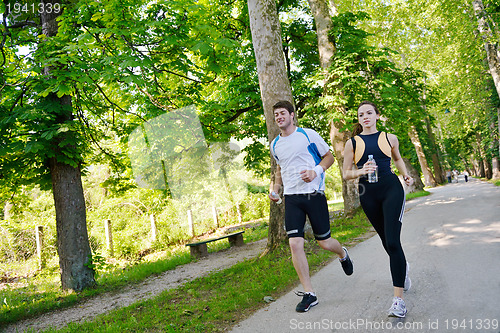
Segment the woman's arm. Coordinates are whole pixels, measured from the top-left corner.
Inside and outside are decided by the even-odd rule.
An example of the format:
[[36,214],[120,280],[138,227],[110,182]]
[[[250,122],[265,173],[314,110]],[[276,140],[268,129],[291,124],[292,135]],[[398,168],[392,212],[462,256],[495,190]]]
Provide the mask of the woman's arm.
[[353,146],[351,140],[348,140],[345,145],[344,151],[343,172],[343,178],[347,180],[354,179],[367,174],[373,172],[376,168],[372,162],[368,162],[364,164],[362,169],[357,169],[354,163],[354,151]]
[[404,180],[406,185],[409,186],[413,183],[413,179],[412,177],[408,175],[406,167],[404,162],[400,154],[399,149],[399,142],[395,134],[388,134],[388,138],[392,148],[391,151],[392,158],[396,167],[401,175],[402,175],[403,179]]

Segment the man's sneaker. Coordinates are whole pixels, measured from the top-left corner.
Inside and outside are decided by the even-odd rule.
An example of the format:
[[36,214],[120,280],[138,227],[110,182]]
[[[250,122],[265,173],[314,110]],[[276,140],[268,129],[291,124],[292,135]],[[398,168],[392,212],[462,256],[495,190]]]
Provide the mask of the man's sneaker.
[[297,312],[306,312],[312,307],[318,304],[318,302],[317,297],[311,294],[312,293],[302,292],[295,292],[297,296],[299,296],[303,297],[303,298],[301,302],[297,304],[296,309]]
[[403,289],[406,293],[406,291],[410,290],[411,286],[411,279],[409,278],[409,274],[410,266],[408,262],[406,262],[406,274],[405,278],[404,287]]
[[398,297],[394,297],[393,299],[393,303],[390,309],[389,310],[389,316],[403,318],[406,316],[407,311],[406,306],[404,300]]
[[345,251],[346,255],[345,257],[340,259],[340,262],[345,273],[345,274],[349,276],[353,274],[353,265],[352,261],[349,256],[347,249],[344,246],[343,249]]

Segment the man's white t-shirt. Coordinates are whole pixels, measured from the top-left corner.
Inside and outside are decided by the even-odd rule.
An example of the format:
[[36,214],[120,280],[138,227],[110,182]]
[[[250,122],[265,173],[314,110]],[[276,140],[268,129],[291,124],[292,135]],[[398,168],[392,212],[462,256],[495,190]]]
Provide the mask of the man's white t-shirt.
[[[284,187],[283,194],[287,195],[292,194],[303,194],[312,193],[319,190],[323,191],[325,187],[324,178],[319,175],[311,182],[307,183],[302,180],[300,172],[304,170],[312,170],[316,165],[313,157],[307,148],[310,143],[305,135],[296,130],[291,135],[284,137],[280,135],[271,142],[271,152],[280,166],[281,170],[281,175]],[[317,132],[311,129],[304,128],[311,143],[315,143],[321,156],[329,152],[329,147]]]

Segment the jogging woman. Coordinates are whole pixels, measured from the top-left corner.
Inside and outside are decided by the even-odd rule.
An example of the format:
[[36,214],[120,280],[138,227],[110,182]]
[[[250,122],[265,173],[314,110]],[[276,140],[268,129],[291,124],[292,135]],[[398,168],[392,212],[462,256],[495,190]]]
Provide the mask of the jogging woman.
[[[376,125],[380,115],[376,105],[370,102],[363,101],[358,108],[358,122],[353,131],[353,137],[346,142],[344,152],[343,175],[344,179],[352,179],[359,178],[359,185],[360,203],[365,213],[381,239],[383,246],[390,258],[390,267],[394,289],[394,295],[389,313],[390,316],[405,317],[407,312],[406,306],[403,300],[403,291],[410,288],[411,282],[408,276],[409,268],[401,245],[400,238],[405,201],[405,195],[404,190],[398,178],[391,169],[391,158],[408,186],[413,183],[413,179],[409,176],[399,151],[399,142],[395,135],[378,131]],[[369,183],[367,175],[372,173],[378,168],[378,181]],[[373,156],[375,162],[368,161],[369,154]]]

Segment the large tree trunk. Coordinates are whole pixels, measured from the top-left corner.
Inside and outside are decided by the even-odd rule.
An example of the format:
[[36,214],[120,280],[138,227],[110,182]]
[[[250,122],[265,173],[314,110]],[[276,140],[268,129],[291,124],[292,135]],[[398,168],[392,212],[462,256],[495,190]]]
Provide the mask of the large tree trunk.
[[[332,0],[329,7],[327,0],[309,0],[309,4],[315,21],[320,61],[320,65],[323,70],[323,73],[326,79],[323,83],[324,90],[323,91],[324,96],[333,93],[341,93],[341,87],[330,87],[336,90],[329,92],[329,78],[332,79],[328,74],[328,70],[332,63],[332,58],[336,51],[335,45],[330,39],[328,34],[332,27],[332,23],[330,13],[336,13],[335,6]],[[330,138],[340,173],[342,176],[343,158],[343,151],[345,143],[349,138],[349,133],[340,131],[344,124],[340,122],[336,123],[332,121],[330,124]],[[357,185],[357,181],[347,181],[342,178],[342,188],[344,203],[344,211],[347,215],[351,215],[360,205]],[[333,107],[336,113],[346,114],[345,106],[339,105]]]
[[488,65],[496,88],[497,93],[500,99],[500,61],[498,55],[498,51],[497,43],[493,36],[493,33],[488,23],[487,13],[485,12],[482,0],[473,0],[472,4],[476,17],[478,21],[478,29],[484,42],[487,58]]
[[476,136],[475,147],[476,152],[475,155],[476,159],[477,157],[476,163],[478,166],[478,176],[482,178],[486,178],[486,171],[484,163],[485,158],[484,157],[484,153],[482,147],[482,142],[481,137],[479,133],[476,133],[475,136]]
[[[259,80],[259,83],[266,122],[269,143],[281,132],[275,123],[272,106],[279,100],[287,100],[293,103],[293,99],[290,84],[287,76],[287,72],[283,53],[280,23],[277,11],[275,0],[248,0],[248,5],[250,24]],[[278,205],[271,201],[267,250],[272,250],[287,237],[284,228],[284,204]],[[276,172],[276,162],[271,156],[271,180],[274,181]]]
[[[472,4],[478,23],[478,29],[483,40],[486,53],[489,70],[494,82],[497,93],[500,99],[500,61],[498,45],[498,40],[494,38],[492,30],[488,22],[494,22],[488,16],[484,9],[484,6],[482,0],[473,0]],[[500,108],[497,108],[498,128],[498,141],[500,142]],[[500,152],[500,144],[499,145],[499,154]]]
[[426,158],[424,151],[416,130],[414,126],[411,126],[409,130],[409,136],[416,150],[419,162],[424,178],[424,182],[425,186],[436,187],[436,181],[428,164]]
[[[56,137],[53,142],[55,157],[48,159],[51,176],[56,215],[57,241],[62,288],[79,291],[95,284],[93,269],[87,265],[91,256],[86,223],[86,211],[80,168],[61,162],[68,157],[63,155],[60,144],[70,136],[74,134],[71,130]],[[72,121],[71,96],[58,97],[54,94],[50,94],[47,98],[57,111],[56,122],[61,123]],[[57,18],[61,13],[42,11],[41,15],[42,29],[43,34],[49,38],[56,36],[58,29]],[[44,67],[42,73],[48,78],[52,76],[52,67]],[[54,6],[59,0],[46,0],[45,4],[50,3]]]
[[[419,172],[414,168],[409,159],[405,158],[403,158],[404,163],[409,175],[414,179],[414,183],[410,186],[406,187],[405,193],[409,193],[421,191],[424,189],[424,185],[421,180]],[[404,184],[404,181],[402,180],[402,176],[399,176],[401,182]],[[405,186],[407,185],[402,185]]]
[[435,179],[438,184],[441,184],[445,182],[443,175],[443,173],[440,162],[439,156],[439,152],[438,147],[436,143],[435,137],[431,127],[429,117],[426,117],[425,121],[426,125],[427,133],[431,144],[432,150],[432,157],[431,155],[433,165],[434,167],[434,173]]

